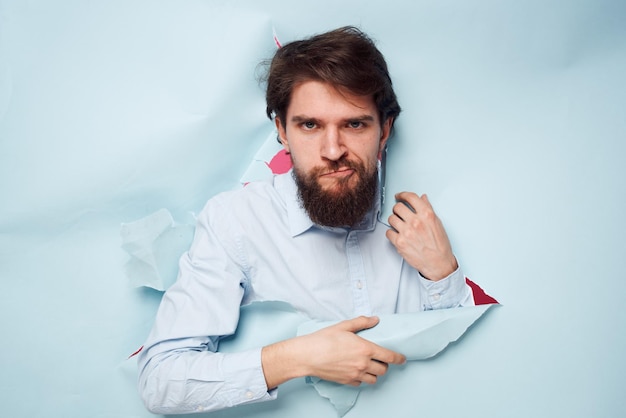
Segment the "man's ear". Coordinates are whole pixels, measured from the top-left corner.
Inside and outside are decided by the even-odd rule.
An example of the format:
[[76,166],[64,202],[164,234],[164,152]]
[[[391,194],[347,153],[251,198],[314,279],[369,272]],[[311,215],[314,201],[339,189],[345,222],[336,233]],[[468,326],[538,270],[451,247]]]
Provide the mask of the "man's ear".
[[279,117],[275,117],[275,123],[278,134],[278,137],[286,152],[290,153],[289,146],[286,135],[286,130]]
[[385,120],[385,121],[382,126],[381,133],[381,138],[379,144],[379,159],[380,157],[382,152],[386,145],[391,133],[391,131],[393,124],[393,119],[394,118],[390,117]]

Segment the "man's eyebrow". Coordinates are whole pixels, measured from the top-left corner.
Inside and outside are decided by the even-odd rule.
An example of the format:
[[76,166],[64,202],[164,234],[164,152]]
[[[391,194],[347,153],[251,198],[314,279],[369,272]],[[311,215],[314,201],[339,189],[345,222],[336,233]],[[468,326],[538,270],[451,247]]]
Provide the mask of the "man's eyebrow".
[[310,121],[314,122],[318,122],[319,121],[318,119],[313,117],[309,117],[305,115],[296,115],[291,118],[291,122],[296,123],[301,123]]
[[365,114],[363,115],[351,118],[347,118],[346,121],[368,121],[372,122],[375,120],[374,116],[367,114]]
[[[358,116],[345,118],[344,121],[348,122],[353,121],[366,121],[373,122],[376,118],[372,115],[368,114],[364,114]],[[314,117],[309,117],[305,115],[296,115],[291,118],[291,122],[296,123],[309,122],[307,121],[316,122],[320,120]]]

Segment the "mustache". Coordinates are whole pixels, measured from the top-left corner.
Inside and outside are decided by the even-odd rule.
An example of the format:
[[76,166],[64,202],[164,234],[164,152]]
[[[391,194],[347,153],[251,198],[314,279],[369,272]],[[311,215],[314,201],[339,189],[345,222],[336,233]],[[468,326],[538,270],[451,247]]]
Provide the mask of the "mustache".
[[363,164],[355,161],[350,160],[345,157],[343,157],[338,160],[330,161],[324,166],[320,167],[316,167],[314,170],[314,175],[321,175],[340,170],[341,169],[352,169],[358,172],[363,168]]

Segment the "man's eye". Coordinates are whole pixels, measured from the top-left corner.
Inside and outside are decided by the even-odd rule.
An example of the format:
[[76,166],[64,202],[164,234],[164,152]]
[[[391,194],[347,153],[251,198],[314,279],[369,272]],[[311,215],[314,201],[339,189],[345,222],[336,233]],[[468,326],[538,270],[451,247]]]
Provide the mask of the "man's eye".
[[302,124],[305,129],[314,129],[316,126],[315,122],[311,121],[307,121]]
[[357,129],[363,127],[363,122],[359,121],[350,121],[349,123],[349,127],[352,128]]

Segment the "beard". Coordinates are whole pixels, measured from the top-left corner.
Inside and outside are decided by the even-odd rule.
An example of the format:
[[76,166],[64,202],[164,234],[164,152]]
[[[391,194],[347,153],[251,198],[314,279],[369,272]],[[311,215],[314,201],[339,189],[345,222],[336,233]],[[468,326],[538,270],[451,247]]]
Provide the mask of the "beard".
[[[361,162],[351,161],[344,158],[338,161],[332,161],[325,167],[316,167],[307,173],[300,171],[294,163],[293,176],[297,184],[300,203],[314,223],[322,226],[333,227],[351,227],[359,223],[372,207],[377,194],[378,180],[376,165],[368,168]],[[340,168],[350,168],[355,172],[350,176],[336,180],[337,184],[333,185],[332,190],[324,190],[318,180],[319,176],[329,171],[334,171]],[[357,183],[351,186],[355,175]]]

